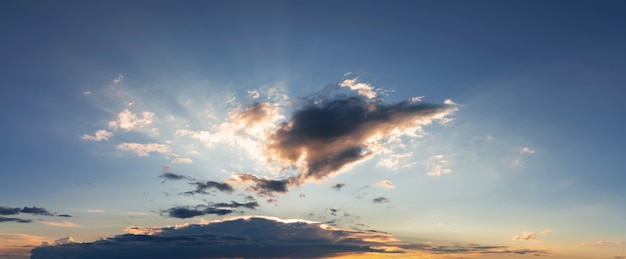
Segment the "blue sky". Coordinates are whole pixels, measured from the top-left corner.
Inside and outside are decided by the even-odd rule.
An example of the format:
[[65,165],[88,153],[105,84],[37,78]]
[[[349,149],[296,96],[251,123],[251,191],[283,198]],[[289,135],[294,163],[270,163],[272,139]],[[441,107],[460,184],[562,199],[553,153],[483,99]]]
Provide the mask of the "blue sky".
[[[197,235],[196,228],[219,236],[240,235],[256,241],[256,232],[218,233],[220,224],[234,224],[260,231],[271,226],[281,230],[295,219],[306,220],[301,232],[322,229],[338,237],[358,237],[361,243],[317,244],[328,249],[318,257],[347,256],[399,256],[376,248],[401,249],[405,256],[441,258],[451,256],[549,255],[555,258],[626,258],[624,173],[620,163],[625,141],[621,133],[626,60],[625,4],[619,1],[352,1],[197,1],[63,2],[8,1],[0,9],[0,61],[2,158],[0,173],[0,239],[8,240],[0,252],[10,258],[29,258],[31,249],[45,241],[51,245],[40,249],[38,256],[53,256],[55,249],[78,249],[92,242],[125,242],[131,252],[151,247],[153,239],[142,239],[129,227],[162,229],[153,238],[180,238]],[[285,246],[298,243],[276,231],[276,242]],[[196,224],[176,232],[166,226]],[[66,244],[70,235],[76,243],[54,246],[55,240]],[[383,233],[387,236],[368,237],[371,233]],[[239,249],[255,252],[254,245]],[[224,256],[246,256],[224,252]],[[167,248],[182,251],[185,247]]]

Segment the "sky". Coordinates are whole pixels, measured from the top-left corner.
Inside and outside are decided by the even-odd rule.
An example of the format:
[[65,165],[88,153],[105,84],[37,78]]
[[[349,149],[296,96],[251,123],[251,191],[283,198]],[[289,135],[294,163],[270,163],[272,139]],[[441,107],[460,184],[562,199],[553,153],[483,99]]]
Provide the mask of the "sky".
[[504,258],[545,257],[561,259],[626,258],[626,178],[622,164],[626,140],[623,136],[626,87],[626,3],[622,1],[484,1],[271,1],[8,1],[0,2],[0,120],[0,143],[0,258]]

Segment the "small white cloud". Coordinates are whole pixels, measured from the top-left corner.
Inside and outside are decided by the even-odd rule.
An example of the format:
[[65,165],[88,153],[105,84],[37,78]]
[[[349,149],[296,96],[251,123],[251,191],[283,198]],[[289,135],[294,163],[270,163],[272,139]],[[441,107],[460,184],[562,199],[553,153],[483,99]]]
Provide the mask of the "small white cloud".
[[189,158],[176,158],[172,160],[172,163],[176,163],[174,164],[181,163],[192,163],[192,160]]
[[384,181],[377,182],[375,185],[375,186],[385,188],[391,189],[395,188],[392,182],[388,180],[382,180]]
[[90,95],[91,93],[91,91],[83,91],[83,95]]
[[524,147],[519,151],[522,153],[530,154],[534,154],[535,152],[535,150],[533,150],[528,147]]
[[447,162],[442,154],[438,155],[433,156],[426,161],[425,164],[428,169],[427,175],[437,177],[441,176],[442,175],[449,174],[453,171],[449,168],[447,168]]
[[114,85],[117,85],[122,82],[123,78],[124,78],[122,74],[118,74],[118,75],[113,81]]
[[552,234],[553,230],[551,229],[547,229],[543,231],[542,230],[542,234],[546,234],[547,235]]
[[91,213],[100,213],[104,212],[104,210],[94,209],[90,209],[86,210],[86,212]]
[[151,112],[142,112],[141,116],[137,116],[127,109],[118,114],[117,119],[109,122],[109,127],[114,130],[121,129],[128,131],[132,130],[136,128],[140,128],[152,124],[155,114]]
[[536,239],[536,233],[534,232],[529,232],[523,231],[522,235],[513,237],[512,240],[531,240]]
[[377,95],[372,86],[366,83],[356,83],[357,79],[345,79],[344,81],[339,84],[339,86],[344,87],[346,87],[354,91],[357,91],[358,94],[368,98],[371,99],[376,98]]
[[83,140],[89,140],[96,141],[109,140],[109,138],[113,136],[113,133],[109,132],[105,130],[97,130],[93,136],[86,134],[85,134],[80,138]]
[[155,153],[170,154],[171,152],[170,147],[166,145],[162,144],[154,143],[143,144],[137,143],[122,143],[117,146],[117,149],[136,153],[137,155],[141,157],[145,156],[149,156],[149,153]]

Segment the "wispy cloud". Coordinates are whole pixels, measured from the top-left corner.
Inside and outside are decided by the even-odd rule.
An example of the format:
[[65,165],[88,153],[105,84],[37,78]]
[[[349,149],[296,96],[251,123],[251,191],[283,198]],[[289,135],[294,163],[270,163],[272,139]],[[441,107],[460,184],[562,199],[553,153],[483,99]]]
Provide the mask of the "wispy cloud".
[[191,207],[189,206],[184,206],[174,207],[167,210],[162,211],[162,213],[166,213],[169,217],[185,219],[186,218],[190,218],[198,216],[214,214],[217,215],[225,215],[233,213],[238,208],[244,208],[253,210],[260,206],[255,200],[254,202],[240,203],[233,201],[229,203],[210,203],[207,205],[199,205]]
[[98,130],[94,133],[93,137],[92,135],[84,134],[81,138],[81,139],[86,140],[96,141],[109,140],[109,138],[113,136],[113,133],[105,130]]
[[40,221],[39,222],[47,226],[60,227],[80,227],[80,225],[76,223],[68,221],[57,222],[49,221],[42,221],[44,220]]
[[172,152],[169,146],[164,144],[152,143],[143,144],[139,143],[125,143],[127,142],[117,145],[117,149],[121,150],[126,151],[132,152],[136,154],[140,157],[149,156],[150,153],[172,154]]
[[288,186],[293,180],[290,179],[276,180],[265,178],[261,178],[255,175],[246,173],[242,173],[233,175],[230,181],[236,184],[239,183],[249,183],[253,184],[246,190],[255,192],[261,196],[274,196],[275,193],[284,193],[288,191]]
[[331,186],[331,188],[335,189],[337,191],[341,190],[345,185],[344,183],[338,183],[336,184]]
[[123,78],[124,78],[122,74],[118,74],[116,78],[112,81],[114,85],[118,85],[122,82]]
[[524,154],[534,154],[535,152],[536,151],[531,149],[528,147],[524,147],[520,149],[520,152]]
[[209,194],[210,189],[211,190],[217,190],[226,193],[231,193],[235,190],[234,189],[230,184],[221,182],[212,181],[208,181],[204,182],[197,181],[195,182],[189,183],[196,186],[196,190],[184,193],[187,194],[193,194],[195,193],[200,194]]
[[375,91],[375,89],[372,85],[365,83],[358,83],[356,78],[354,79],[346,79],[339,84],[340,87],[346,87],[352,90],[357,92],[360,95],[365,97],[369,99],[373,99],[377,97],[377,95]]
[[441,176],[442,175],[449,174],[453,171],[449,168],[447,168],[447,162],[444,158],[444,156],[440,154],[441,155],[436,155],[431,157],[427,160],[425,164],[428,169],[427,175],[437,177]]
[[577,245],[580,246],[591,246],[589,245],[598,246],[608,246],[619,245],[623,245],[626,243],[623,241],[598,241],[594,242],[584,242]]
[[173,159],[171,162],[175,164],[188,164],[194,162],[189,158],[183,157],[180,157]]
[[372,201],[375,203],[388,203],[391,201],[387,198],[382,196],[380,197],[374,198]]
[[[68,214],[63,214],[53,213],[44,208],[35,206],[31,207],[16,208],[10,207],[0,206],[0,215],[8,215],[29,214],[39,216],[52,216],[63,217],[67,218],[72,216]],[[30,223],[34,220],[9,217],[4,217],[0,216],[0,222],[7,222],[26,223]]]
[[6,217],[0,216],[0,222],[9,222],[26,223],[31,223],[32,221],[33,220],[27,219],[23,219],[10,217]]

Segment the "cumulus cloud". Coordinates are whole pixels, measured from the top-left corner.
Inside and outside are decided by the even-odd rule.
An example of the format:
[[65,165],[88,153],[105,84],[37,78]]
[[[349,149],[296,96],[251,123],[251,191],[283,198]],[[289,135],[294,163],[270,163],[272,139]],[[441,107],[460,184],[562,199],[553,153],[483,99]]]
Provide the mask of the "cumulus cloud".
[[414,254],[449,254],[466,255],[497,254],[510,255],[531,254],[546,255],[547,251],[524,249],[515,250],[504,246],[484,246],[473,244],[466,245],[440,246],[429,244],[413,244],[400,241],[388,233],[372,230],[357,230],[333,227],[323,223],[300,220],[285,220],[268,217],[253,216],[233,218],[219,221],[212,221],[205,224],[191,224],[180,226],[156,228],[129,227],[126,234],[104,239],[89,243],[70,243],[62,245],[37,247],[31,251],[32,259],[51,258],[59,258],[69,254],[78,258],[179,258],[183,259],[200,258],[323,258],[344,255],[354,255],[365,254],[383,256],[391,254],[409,255]]
[[440,154],[441,155],[437,155],[433,156],[427,160],[425,164],[428,169],[427,175],[437,177],[441,176],[442,175],[449,174],[453,171],[449,168],[447,168],[447,162],[444,158],[444,156]]
[[385,188],[391,189],[395,188],[392,182],[388,180],[382,180],[384,181],[377,182],[375,185],[375,186]]
[[117,119],[109,122],[109,128],[116,130],[121,129],[126,131],[130,131],[135,129],[142,128],[149,125],[153,122],[155,114],[151,112],[144,112],[139,116],[138,116],[127,109],[124,110],[117,115]]
[[357,92],[360,95],[365,97],[369,99],[373,99],[377,97],[377,95],[373,86],[369,84],[365,83],[361,83],[357,82],[357,79],[346,79],[340,83],[339,86],[342,87],[346,87],[352,90]]
[[534,232],[529,232],[523,231],[523,233],[521,235],[513,237],[512,240],[531,240],[536,239],[536,233]]
[[422,126],[431,124],[433,120],[440,120],[456,110],[455,104],[449,100],[441,104],[431,104],[419,102],[404,101],[390,104],[375,101],[371,101],[360,96],[336,97],[317,96],[309,98],[303,106],[296,110],[288,121],[281,123],[277,129],[270,136],[266,150],[271,162],[278,162],[300,169],[299,175],[295,179],[297,184],[302,183],[308,180],[321,181],[348,166],[368,158],[375,154],[387,138],[404,135],[416,136],[415,132],[422,131]]
[[81,138],[81,139],[86,140],[96,141],[109,140],[109,138],[113,136],[113,133],[105,130],[98,130],[94,133],[93,137],[92,135],[84,134]]
[[164,144],[152,143],[143,144],[139,143],[129,143],[125,142],[117,145],[117,149],[132,152],[136,154],[140,157],[147,156],[151,153],[172,154],[170,147]]
[[198,216],[214,214],[215,215],[225,215],[233,213],[238,208],[244,208],[253,210],[260,206],[257,201],[252,202],[240,203],[233,201],[229,203],[210,203],[207,205],[199,205],[191,207],[189,206],[180,206],[171,208],[167,210],[162,211],[162,213],[166,213],[170,217],[183,219],[190,218]]
[[535,150],[533,150],[528,147],[523,147],[520,151],[521,153],[530,154],[534,154],[535,152]]

